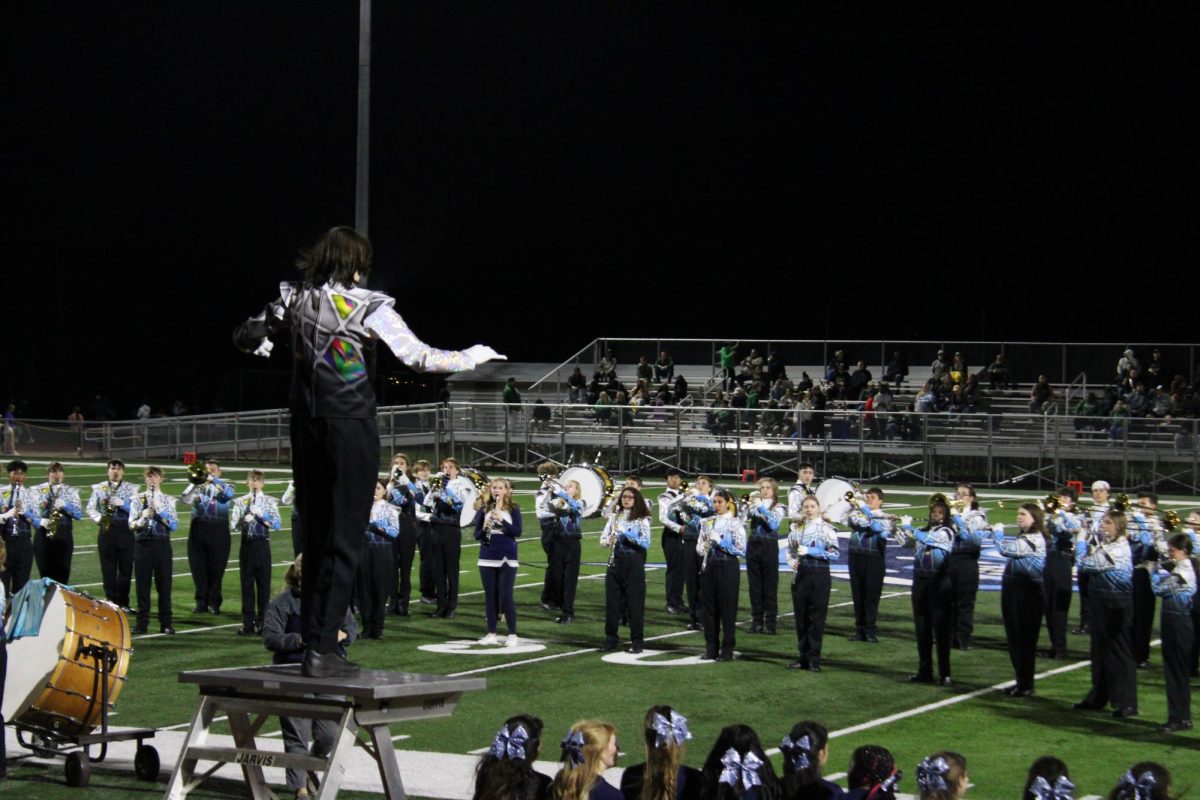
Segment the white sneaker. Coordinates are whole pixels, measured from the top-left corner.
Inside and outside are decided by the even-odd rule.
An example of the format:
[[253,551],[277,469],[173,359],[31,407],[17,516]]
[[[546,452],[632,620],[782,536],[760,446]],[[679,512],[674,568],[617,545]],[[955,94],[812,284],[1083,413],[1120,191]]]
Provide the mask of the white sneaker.
[[488,633],[487,635],[479,640],[479,644],[488,645],[496,645],[500,643],[496,633]]
[[515,647],[519,644],[519,637],[515,634],[509,634],[506,639],[505,646],[510,648]]

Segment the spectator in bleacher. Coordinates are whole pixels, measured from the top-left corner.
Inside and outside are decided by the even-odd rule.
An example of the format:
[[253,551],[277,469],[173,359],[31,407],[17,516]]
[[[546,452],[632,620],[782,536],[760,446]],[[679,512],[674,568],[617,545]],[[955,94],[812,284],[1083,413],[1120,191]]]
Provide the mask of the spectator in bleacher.
[[745,425],[752,437],[758,422],[759,410],[764,392],[764,386],[761,380],[753,383],[746,395],[746,413],[744,416]]
[[596,424],[609,424],[612,418],[613,410],[613,402],[607,391],[600,391],[597,401],[594,406],[594,416]]
[[847,777],[848,791],[842,796],[844,800],[895,800],[896,794],[902,773],[896,769],[894,757],[888,749],[874,745],[864,745],[855,749],[851,757]]
[[939,379],[947,372],[949,364],[944,350],[938,350],[935,358],[930,366],[932,374]]
[[584,720],[574,724],[562,742],[562,766],[552,784],[551,793],[552,800],[624,800],[620,791],[604,780],[603,773],[616,764],[618,750],[616,728],[609,723],[596,720]]
[[599,399],[601,394],[605,391],[604,384],[601,380],[600,374],[598,372],[594,374],[593,380],[587,385],[587,390],[586,405],[595,406]]
[[967,401],[967,413],[975,413],[979,405],[979,400],[981,392],[979,374],[968,375],[968,376],[963,388]]
[[726,391],[730,390],[735,380],[736,354],[739,343],[735,342],[729,342],[719,349],[717,354],[721,371],[722,381],[722,388]]
[[656,705],[649,709],[644,720],[645,762],[628,767],[623,771],[620,788],[626,800],[694,800],[699,797],[700,771],[682,764],[687,740],[691,739],[686,718],[667,705]]
[[1155,388],[1151,394],[1150,403],[1150,414],[1159,418],[1166,418],[1171,416],[1174,410],[1172,399],[1163,386],[1160,385]]
[[742,362],[749,375],[749,380],[753,381],[762,379],[764,372],[764,360],[757,350],[752,348],[746,359]]
[[1119,440],[1123,438],[1129,426],[1130,414],[1125,401],[1118,398],[1109,416],[1108,431],[1110,439]]
[[488,751],[481,757],[475,773],[475,787],[472,800],[545,800],[549,798],[552,779],[534,770],[532,766],[538,756],[543,725],[541,718],[523,714],[510,717],[496,734]]
[[1154,762],[1145,761],[1133,765],[1120,779],[1108,796],[1108,800],[1172,800],[1171,790],[1172,776],[1166,767]]
[[860,401],[864,399],[864,394],[872,379],[872,374],[866,367],[865,362],[861,360],[857,362],[855,370],[850,373],[846,386],[846,399],[854,401]]
[[674,398],[669,385],[667,382],[662,382],[654,394],[654,402],[656,406],[668,406],[673,404]]
[[1011,388],[1010,371],[1007,362],[1006,357],[1004,353],[998,353],[992,364],[988,366],[987,371],[990,383],[990,389],[994,391],[1000,389],[1007,388]]
[[1076,405],[1072,410],[1074,428],[1077,434],[1085,431],[1097,429],[1098,422],[1094,418],[1101,414],[1100,403],[1094,392],[1088,392]]
[[1060,759],[1054,756],[1043,756],[1036,760],[1030,767],[1021,800],[1073,800],[1075,787],[1070,780],[1067,765]]
[[532,427],[536,430],[547,430],[552,416],[550,407],[545,404],[540,397],[535,402],[532,412]]
[[701,769],[699,796],[708,800],[776,800],[783,797],[782,787],[755,731],[749,725],[736,724],[723,727]]
[[627,387],[618,378],[615,373],[609,375],[605,384],[605,389],[613,398],[619,392],[627,392]]
[[615,396],[614,400],[614,404],[616,412],[620,425],[627,426],[632,422],[632,412],[626,392],[622,391],[618,391]]
[[961,385],[955,383],[947,400],[947,410],[953,414],[957,414],[970,413],[971,409],[967,396]]
[[814,382],[807,372],[802,371],[801,379],[797,382],[794,388],[796,393],[799,394],[810,391],[814,387]]
[[956,352],[950,365],[949,372],[952,381],[960,385],[964,383],[968,374],[968,368],[964,357],[961,352]]
[[882,377],[882,379],[894,385],[899,388],[908,374],[908,369],[907,364],[900,351],[894,351],[890,361],[885,365]]
[[786,368],[777,351],[769,351],[766,364],[766,383],[772,384],[781,379],[786,379]]
[[639,410],[650,405],[650,400],[648,392],[645,386],[639,386],[633,393],[629,400],[630,411],[635,417]]
[[639,381],[649,382],[654,380],[654,371],[652,366],[648,361],[645,355],[639,357],[639,361],[636,367],[636,376]]
[[931,379],[925,382],[915,399],[914,409],[916,413],[932,413],[936,411],[936,398],[934,390],[934,381]]
[[680,405],[689,395],[689,388],[688,383],[682,374],[678,374],[675,378],[673,391],[675,404]]
[[577,365],[568,380],[568,402],[573,403],[585,403],[587,400],[587,381],[580,368]]
[[927,757],[916,767],[916,777],[920,800],[957,800],[965,795],[969,780],[965,758],[954,751],[943,751]]
[[510,377],[503,388],[502,393],[502,402],[507,405],[509,412],[519,412],[521,403],[521,396],[517,388],[515,377]]
[[766,409],[763,413],[762,420],[762,432],[764,436],[779,436],[784,434],[782,428],[784,415],[777,400],[772,399],[768,401]]
[[660,354],[654,365],[654,380],[657,382],[668,382],[673,379],[675,366],[673,360],[664,349]]
[[840,350],[836,350],[830,360],[826,365],[824,379],[827,381],[833,381],[837,375],[845,372],[845,358],[844,351]]
[[827,407],[827,397],[821,386],[814,386],[810,394],[810,400],[812,407],[812,414],[810,422],[811,433],[807,434],[812,438],[824,439],[825,431],[825,411]]
[[1131,417],[1138,418],[1146,416],[1150,408],[1149,398],[1147,396],[1144,384],[1139,382],[1133,388],[1126,398],[1126,406]]
[[785,378],[780,378],[771,383],[771,388],[769,394],[769,398],[776,401],[781,401],[791,389],[790,382]]
[[1053,388],[1049,383],[1046,375],[1039,375],[1037,382],[1031,388],[1029,409],[1031,413],[1038,413],[1042,411],[1044,407],[1055,395]]
[[600,361],[597,370],[601,380],[604,380],[610,377],[615,377],[617,368],[617,361],[611,350],[606,350],[604,355]]
[[1135,372],[1140,371],[1140,363],[1136,358],[1132,349],[1126,349],[1118,362],[1116,369],[1116,373],[1118,380],[1123,379],[1128,376],[1130,372]]

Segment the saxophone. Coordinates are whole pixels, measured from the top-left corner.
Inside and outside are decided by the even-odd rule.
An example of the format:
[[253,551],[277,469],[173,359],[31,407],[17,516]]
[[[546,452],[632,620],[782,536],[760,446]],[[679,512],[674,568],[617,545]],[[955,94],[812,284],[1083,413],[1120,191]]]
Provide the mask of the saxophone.
[[103,502],[103,509],[100,520],[98,524],[99,532],[102,535],[107,533],[111,525],[116,508],[111,502],[115,489],[109,482]]
[[[46,533],[46,538],[50,539],[54,538],[63,515],[63,511],[54,505],[58,498],[54,494],[54,487],[52,484],[49,488],[47,503],[50,510],[49,519],[50,523]],[[63,491],[60,487],[59,498]]]
[[713,548],[714,542],[715,528],[717,517],[710,517],[705,519],[702,523],[700,534],[702,538],[702,547],[703,549],[700,570],[701,574],[705,571],[709,554]]

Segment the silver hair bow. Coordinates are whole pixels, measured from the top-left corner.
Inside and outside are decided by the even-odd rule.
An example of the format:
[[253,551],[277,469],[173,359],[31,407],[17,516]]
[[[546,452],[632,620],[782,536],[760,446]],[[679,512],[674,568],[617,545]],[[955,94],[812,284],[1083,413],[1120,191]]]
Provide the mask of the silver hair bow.
[[903,772],[897,769],[895,772],[880,784],[879,783],[878,789],[883,792],[889,792],[893,791],[898,787],[899,783],[903,776]]
[[753,752],[747,752],[744,757],[740,756],[737,750],[730,747],[720,761],[724,767],[718,781],[735,788],[740,782],[745,790],[762,785],[758,772],[763,763]]
[[1074,800],[1074,784],[1065,776],[1060,776],[1052,786],[1044,777],[1038,776],[1030,789],[1038,800]]
[[507,758],[515,760],[522,760],[526,759],[525,745],[529,738],[528,733],[523,725],[518,725],[511,729],[506,726],[502,726],[494,737],[490,750],[491,754],[499,759]]
[[812,749],[811,738],[807,734],[794,741],[790,736],[785,735],[780,745],[780,749],[791,756],[794,768],[798,770],[809,769],[811,765],[810,753]]
[[1156,783],[1155,777],[1150,771],[1146,771],[1135,777],[1132,770],[1128,770],[1118,784],[1119,789],[1118,796],[1124,800],[1151,800]]
[[927,757],[917,766],[916,773],[918,786],[923,791],[935,791],[948,789],[945,778],[949,770],[949,763],[942,757],[931,760]]
[[571,732],[562,740],[561,745],[564,759],[569,758],[571,764],[577,766],[584,763],[583,751],[584,743],[584,738],[582,732],[578,731]]
[[687,727],[687,719],[676,712],[672,710],[669,720],[661,714],[655,712],[652,718],[652,727],[656,734],[655,747],[662,747],[671,742],[678,746],[687,740],[693,738]]

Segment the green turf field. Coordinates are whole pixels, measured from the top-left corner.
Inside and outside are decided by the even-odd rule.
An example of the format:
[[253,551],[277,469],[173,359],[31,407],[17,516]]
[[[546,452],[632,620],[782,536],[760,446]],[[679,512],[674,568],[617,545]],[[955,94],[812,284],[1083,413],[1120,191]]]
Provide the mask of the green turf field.
[[[1069,704],[1083,697],[1089,684],[1086,638],[1072,636],[1070,661],[1039,661],[1038,697],[1014,701],[988,688],[1011,679],[996,592],[980,592],[976,615],[976,641],[972,652],[953,652],[954,687],[912,686],[905,679],[917,666],[909,600],[905,587],[885,586],[880,612],[880,645],[848,642],[853,623],[848,582],[834,580],[820,675],[784,668],[796,655],[790,615],[781,619],[779,636],[739,634],[736,662],[656,667],[609,663],[602,660],[605,551],[598,546],[599,520],[588,521],[574,625],[559,626],[537,605],[545,567],[532,512],[534,480],[516,482],[527,531],[517,583],[519,634],[545,647],[533,653],[458,654],[418,650],[419,646],[479,638],[484,632],[482,588],[474,565],[475,543],[465,531],[458,618],[430,619],[414,601],[412,618],[389,617],[383,641],[362,641],[352,648],[351,657],[366,667],[443,674],[473,672],[488,679],[488,690],[466,694],[452,718],[410,723],[403,748],[462,754],[485,747],[502,719],[516,712],[536,713],[547,722],[543,757],[554,758],[556,741],[575,719],[600,716],[618,725],[626,766],[641,760],[638,731],[647,706],[667,702],[687,716],[695,738],[686,761],[698,766],[720,727],[736,721],[754,725],[767,747],[774,747],[795,721],[814,717],[834,732],[827,774],[844,772],[852,749],[867,742],[891,747],[907,775],[901,790],[914,792],[913,767],[922,756],[943,748],[966,754],[973,783],[971,798],[1015,797],[1031,760],[1052,752],[1068,762],[1080,796],[1106,794],[1120,774],[1136,760],[1157,759],[1176,772],[1176,791],[1200,781],[1200,733],[1161,735],[1156,729],[1167,717],[1160,658],[1152,656],[1153,668],[1138,674],[1141,717],[1117,721],[1105,714],[1072,712]],[[175,537],[174,609],[179,636],[139,636],[114,724],[151,727],[184,726],[193,710],[196,689],[176,683],[180,670],[265,663],[270,659],[259,641],[234,635],[241,622],[235,542],[225,584],[222,615],[195,614],[186,558],[187,510],[181,505],[181,526]],[[662,569],[648,572],[646,648],[665,651],[657,660],[703,653],[703,634],[683,631],[679,618],[665,614]],[[63,785],[59,768],[15,766],[0,795],[52,798],[80,796]],[[75,586],[101,596],[94,526],[88,519],[76,524]],[[162,790],[96,767],[88,797],[154,796]],[[276,587],[290,558],[289,510],[284,509],[284,528],[273,541]],[[68,465],[68,482],[81,489],[104,478],[103,467]],[[928,490],[889,488],[888,506],[906,502],[923,509]],[[267,490],[278,498],[286,484],[286,472],[270,471]],[[225,475],[244,493],[245,466],[226,466]],[[185,473],[182,467],[169,467],[167,486],[182,491]],[[992,521],[1013,522],[1016,504],[989,513]],[[781,576],[780,612],[790,612],[787,574]],[[45,465],[31,463],[30,484],[41,482]],[[126,477],[138,482],[140,469],[131,465]],[[659,545],[654,541],[650,560],[662,560]],[[982,491],[983,506],[996,509],[987,491]],[[163,764],[164,783],[172,764]]]

